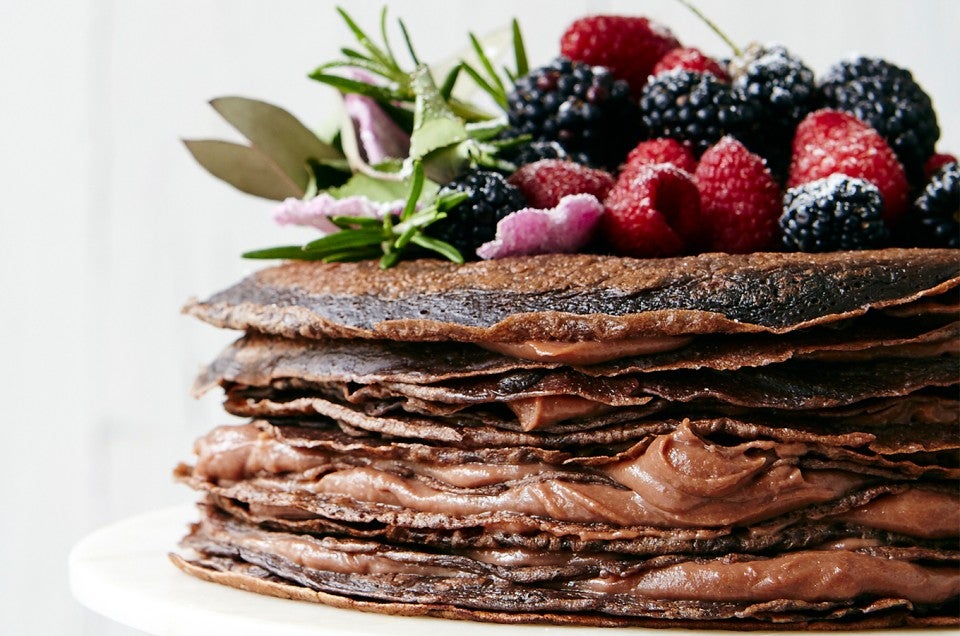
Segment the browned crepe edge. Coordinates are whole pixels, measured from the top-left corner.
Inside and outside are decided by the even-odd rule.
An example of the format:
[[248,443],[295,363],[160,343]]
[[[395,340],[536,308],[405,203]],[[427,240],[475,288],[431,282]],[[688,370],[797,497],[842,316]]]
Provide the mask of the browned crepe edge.
[[201,580],[224,585],[245,591],[279,598],[317,603],[337,608],[400,616],[422,616],[459,620],[508,624],[531,624],[612,627],[683,628],[729,630],[781,630],[840,631],[897,627],[931,627],[960,625],[960,619],[946,616],[917,617],[901,612],[884,615],[874,615],[852,620],[828,621],[767,622],[752,620],[665,620],[645,618],[623,618],[595,615],[551,613],[510,613],[466,609],[446,604],[415,604],[367,601],[311,590],[301,586],[265,580],[235,572],[225,572],[209,569],[171,552],[168,559],[182,571]]
[[[358,314],[365,300],[394,302],[398,300],[422,308],[422,302],[448,294],[495,293],[584,295],[589,298],[595,290],[627,294],[668,287],[684,276],[686,267],[711,275],[718,285],[744,265],[756,271],[758,280],[788,263],[807,272],[826,264],[833,268],[824,277],[823,286],[831,286],[830,272],[851,271],[873,264],[868,258],[909,261],[911,255],[936,255],[949,262],[960,260],[960,250],[910,250],[893,249],[864,252],[813,254],[758,253],[747,255],[705,254],[699,256],[651,261],[587,255],[551,255],[456,265],[434,261],[409,261],[385,272],[368,263],[289,263],[261,271],[205,301],[190,300],[182,311],[221,328],[260,331],[288,337],[327,338],[367,338],[413,341],[508,342],[531,340],[576,341],[605,341],[644,336],[766,332],[779,334],[863,315],[866,311],[900,306],[943,293],[960,284],[957,273],[935,285],[912,290],[894,298],[871,300],[837,313],[824,312],[813,318],[779,326],[740,321],[715,311],[699,309],[653,309],[639,313],[614,315],[597,311],[578,313],[551,310],[513,313],[490,325],[480,326],[412,316],[379,319],[369,327],[328,318],[296,303],[296,298],[323,298],[342,301],[350,314]],[[587,270],[583,280],[571,282],[570,278]],[[445,301],[460,308],[463,299]],[[862,271],[850,276],[869,279]],[[488,279],[500,280],[499,286],[488,283]],[[473,312],[490,311],[478,305]],[[246,300],[251,295],[262,299]]]

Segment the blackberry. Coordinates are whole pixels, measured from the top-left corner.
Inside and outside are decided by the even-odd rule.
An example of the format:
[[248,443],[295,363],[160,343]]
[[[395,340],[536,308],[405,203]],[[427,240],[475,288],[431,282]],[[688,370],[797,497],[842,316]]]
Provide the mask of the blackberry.
[[623,80],[615,80],[607,68],[591,66],[560,57],[546,65],[535,69],[518,80],[508,98],[508,117],[512,135],[529,134],[537,141],[556,141],[570,154],[583,153],[593,165],[616,166],[641,136],[636,106],[631,100],[629,86]]
[[520,146],[514,151],[506,154],[505,158],[514,163],[517,167],[545,159],[567,160],[586,165],[590,163],[589,157],[583,152],[577,152],[573,153],[567,152],[561,144],[555,141],[535,141]]
[[466,260],[475,260],[477,247],[494,238],[498,221],[510,213],[526,206],[525,198],[518,188],[508,183],[500,173],[482,169],[473,169],[443,187],[440,193],[461,192],[468,194],[467,199],[446,213],[448,217],[427,227],[426,233],[456,247]]
[[653,76],[644,87],[640,99],[641,116],[651,138],[668,137],[690,143],[698,156],[714,143],[729,133],[740,139],[756,119],[755,109],[744,99],[742,93],[717,79],[713,74],[682,70],[678,69]]
[[848,112],[856,116],[878,131],[888,142],[903,166],[911,183],[920,185],[923,181],[923,164],[933,153],[940,131],[930,98],[915,81],[910,72],[879,58],[860,57],[852,60],[843,61],[830,68],[821,80],[820,91],[825,106]]
[[734,60],[729,67],[733,80],[733,86],[757,109],[757,125],[745,141],[748,148],[767,159],[775,175],[783,181],[788,171],[791,155],[791,142],[798,123],[810,112],[815,109],[817,95],[813,71],[781,45],[775,44],[764,46],[755,44],[750,46],[742,56]]
[[956,248],[960,247],[960,164],[953,162],[944,165],[933,175],[914,205],[914,213],[910,221],[909,235],[911,239],[911,244],[927,247],[943,247]]
[[888,242],[889,232],[881,217],[883,202],[882,197],[876,186],[864,180],[849,177],[840,173],[787,190],[784,199],[784,211],[779,220],[783,245],[788,251],[819,252],[866,249],[882,246]]

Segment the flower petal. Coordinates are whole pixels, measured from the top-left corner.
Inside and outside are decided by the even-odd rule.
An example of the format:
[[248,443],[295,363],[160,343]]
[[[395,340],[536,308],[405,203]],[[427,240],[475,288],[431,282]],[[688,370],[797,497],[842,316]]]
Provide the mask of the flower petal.
[[575,252],[589,241],[603,213],[603,206],[595,196],[587,194],[565,195],[555,208],[547,209],[527,208],[513,212],[498,222],[495,239],[480,246],[476,253],[483,259],[503,258],[509,256]]
[[287,198],[274,209],[272,214],[275,221],[281,225],[299,225],[313,227],[326,234],[336,232],[340,229],[329,221],[329,217],[338,216],[373,218],[381,218],[388,213],[397,213],[403,206],[403,201],[384,203],[373,202],[364,196],[351,196],[340,199],[335,198],[327,193],[322,193],[313,199],[305,200]]
[[391,158],[404,158],[409,154],[410,136],[398,126],[374,100],[368,97],[356,94],[346,94],[343,98],[346,111],[354,125],[364,158],[372,166]]

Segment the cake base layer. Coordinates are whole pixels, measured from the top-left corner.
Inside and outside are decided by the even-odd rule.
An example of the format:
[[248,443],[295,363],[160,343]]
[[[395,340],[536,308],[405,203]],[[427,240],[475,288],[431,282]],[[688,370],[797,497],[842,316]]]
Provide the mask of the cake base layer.
[[424,552],[421,548],[346,538],[273,532],[232,519],[209,508],[203,521],[195,526],[183,545],[197,552],[198,558],[171,557],[178,567],[195,576],[251,591],[357,609],[404,615],[427,615],[507,623],[541,623],[604,626],[673,626],[738,629],[847,629],[876,627],[957,625],[958,578],[955,574],[957,555],[934,550],[872,546],[870,541],[834,544],[770,557],[731,555],[719,558],[670,557],[638,558],[604,554],[542,554],[520,550],[475,550]]

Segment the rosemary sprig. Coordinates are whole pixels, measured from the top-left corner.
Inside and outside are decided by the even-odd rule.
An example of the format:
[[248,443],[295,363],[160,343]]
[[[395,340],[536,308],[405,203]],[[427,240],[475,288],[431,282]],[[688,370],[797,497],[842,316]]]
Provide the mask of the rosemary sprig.
[[[470,78],[500,106],[504,111],[508,110],[508,99],[509,91],[501,76],[494,67],[490,57],[479,40],[474,34],[470,32],[469,36],[474,53],[480,64],[479,70],[462,59],[460,65]],[[524,44],[518,21],[514,19],[511,25],[515,67],[514,71],[504,66],[503,71],[511,86],[516,80],[530,72]]]
[[242,256],[253,259],[268,259],[317,260],[327,262],[357,261],[380,257],[380,267],[385,269],[394,266],[412,245],[438,254],[457,263],[463,263],[464,259],[457,249],[449,244],[424,234],[425,228],[447,217],[447,212],[467,198],[465,193],[451,192],[438,195],[429,204],[417,209],[426,181],[422,162],[414,161],[410,190],[403,209],[397,218],[387,213],[382,220],[365,217],[335,216],[329,220],[341,230],[300,246],[283,246],[248,252]]
[[[381,12],[379,26],[382,43],[377,43],[343,8],[337,7],[338,12],[356,39],[359,48],[344,47],[340,50],[342,58],[327,62],[316,67],[309,77],[346,93],[356,93],[372,98],[387,109],[393,119],[408,130],[411,120],[408,113],[416,97],[412,84],[413,70],[407,70],[398,60],[389,41],[388,35],[386,6]],[[455,75],[446,79],[450,82],[445,94],[449,107],[460,117],[468,122],[484,121],[494,117],[473,104],[464,102],[450,96],[456,79]],[[381,84],[372,84],[339,75],[335,71],[344,69],[360,69],[382,80]],[[414,69],[422,65],[416,53],[406,27],[402,20],[397,22]]]

